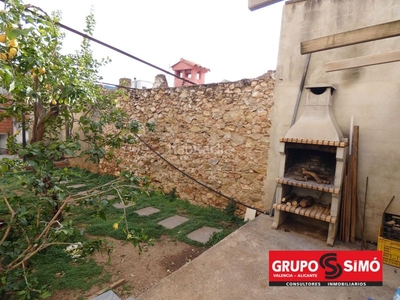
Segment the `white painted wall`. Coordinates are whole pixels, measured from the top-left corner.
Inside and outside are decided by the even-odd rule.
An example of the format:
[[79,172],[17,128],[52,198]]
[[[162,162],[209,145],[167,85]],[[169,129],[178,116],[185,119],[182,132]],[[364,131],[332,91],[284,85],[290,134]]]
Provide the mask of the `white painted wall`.
[[[334,85],[337,89],[333,95],[333,103],[334,115],[345,137],[349,137],[350,119],[354,117],[354,125],[359,125],[360,129],[358,194],[360,203],[357,223],[361,225],[366,177],[369,178],[366,212],[366,238],[370,241],[376,241],[383,211],[394,194],[396,198],[388,211],[400,214],[400,62],[329,73],[324,72],[324,64],[332,61],[367,55],[382,53],[400,49],[400,37],[388,39],[319,52],[312,54],[305,84],[326,83]],[[278,149],[279,138],[284,137],[289,128],[307,56],[300,54],[300,43],[303,41],[400,19],[400,1],[392,0],[308,0],[284,5],[274,96],[275,104],[271,113],[272,126],[270,134],[270,145],[267,177],[265,181],[266,196],[264,202],[266,208],[270,207],[275,187],[275,178],[278,177],[279,155]],[[302,114],[306,93],[302,95],[298,117]],[[361,236],[360,225],[356,235]]]
[[[21,144],[23,143],[23,134],[22,127],[21,123],[15,122],[14,120],[13,127],[14,127],[13,130],[14,133],[19,133],[17,134],[16,135],[16,141]],[[29,130],[25,132],[25,136],[27,143],[30,139],[30,134]]]

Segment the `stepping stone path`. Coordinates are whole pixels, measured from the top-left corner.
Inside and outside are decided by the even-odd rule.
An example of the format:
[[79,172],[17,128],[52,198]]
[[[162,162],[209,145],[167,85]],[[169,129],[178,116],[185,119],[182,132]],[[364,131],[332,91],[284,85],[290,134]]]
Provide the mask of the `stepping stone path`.
[[77,195],[94,195],[100,192],[99,190],[94,190],[90,192],[88,191],[82,191],[77,193]]
[[[187,237],[192,240],[202,243],[206,243],[214,233],[222,231],[219,229],[205,226],[188,234]],[[177,215],[172,216],[157,223],[168,229],[172,229],[190,220],[185,217]],[[140,216],[149,216],[160,211],[159,209],[150,206],[139,210],[134,211]],[[125,204],[124,202],[113,204],[113,206],[118,209],[128,208],[134,205],[133,203]],[[67,186],[67,188],[78,189],[86,186],[86,184],[77,184],[73,185]],[[77,195],[87,195],[90,193],[87,191],[82,191],[77,193]],[[106,195],[107,200],[111,200],[117,197],[114,195]],[[95,194],[101,192],[98,190],[93,190],[90,194]]]
[[[111,290],[108,291],[96,297],[91,299],[92,300],[118,300],[122,299],[120,298]],[[125,299],[127,300],[135,300],[134,298],[130,297],[128,298]]]
[[138,215],[143,216],[147,216],[151,215],[160,211],[159,209],[152,207],[148,207],[138,210],[135,211]]
[[111,290],[108,291],[92,299],[93,300],[120,300],[120,298]]
[[78,189],[79,188],[84,187],[87,185],[85,184],[77,184],[73,185],[67,186],[67,188],[71,188]]
[[[214,233],[222,231],[219,229],[205,226],[188,234],[187,237],[192,240],[202,243],[206,243]],[[174,215],[157,223],[168,229],[172,229],[186,222],[191,220],[187,218],[179,215]],[[156,213],[160,212],[160,210],[156,208],[150,206],[134,211],[140,216],[149,216]],[[107,291],[109,292],[104,293],[96,297],[92,300],[121,300],[112,290]],[[125,205],[124,202],[121,202],[113,205],[115,208],[120,209],[127,208],[132,206],[135,204],[131,203]],[[67,186],[67,188],[77,189],[87,186],[84,184],[77,184],[73,185]],[[112,200],[118,196],[112,195],[106,195],[107,200]],[[79,195],[89,194],[89,191],[83,191],[76,193]],[[99,192],[99,191],[95,190],[90,193],[95,194]],[[130,297],[129,300],[135,300]]]
[[188,221],[189,221],[189,219],[178,215],[173,215],[175,216],[170,217],[159,222],[157,223],[168,229],[172,229]]
[[187,235],[188,238],[190,239],[204,244],[205,243],[208,241],[213,234],[221,231],[222,230],[210,227],[203,226],[203,227],[199,229],[194,231]]
[[121,209],[130,207],[134,205],[134,203],[125,204],[124,202],[120,202],[120,203],[113,204],[114,207],[118,209]]

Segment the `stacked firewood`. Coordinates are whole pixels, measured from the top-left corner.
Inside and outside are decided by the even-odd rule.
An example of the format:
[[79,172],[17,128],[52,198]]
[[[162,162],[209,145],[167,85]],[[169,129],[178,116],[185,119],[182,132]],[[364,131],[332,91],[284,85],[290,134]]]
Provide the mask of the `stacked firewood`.
[[315,172],[312,172],[303,168],[298,172],[296,171],[292,177],[296,180],[301,181],[307,181],[312,180],[318,183],[319,184],[331,184],[331,183],[325,176],[316,174]]
[[309,196],[299,196],[295,193],[291,193],[285,196],[281,199],[281,203],[283,203],[287,205],[288,206],[296,206],[294,207],[300,206],[304,208],[312,206],[314,204],[315,200],[313,197]]
[[400,216],[395,215],[385,214],[385,221],[383,225],[383,237],[388,238],[394,240],[400,241]]

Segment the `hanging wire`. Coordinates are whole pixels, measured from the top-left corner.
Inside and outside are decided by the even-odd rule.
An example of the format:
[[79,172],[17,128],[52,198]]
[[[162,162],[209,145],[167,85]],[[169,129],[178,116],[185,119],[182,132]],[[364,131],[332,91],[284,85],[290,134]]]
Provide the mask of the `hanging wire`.
[[218,195],[245,207],[248,208],[255,210],[257,212],[268,215],[269,213],[265,211],[261,210],[260,210],[249,205],[239,201],[222,193],[203,183],[199,181],[176,166],[165,158],[159,153],[150,145],[145,141],[137,134],[134,134],[136,138],[140,141],[149,149],[175,170],[176,170],[186,177],[198,184],[211,191]]
[[[236,203],[243,206],[254,210],[259,213],[264,214],[270,214],[266,211],[260,210],[226,195],[199,181],[176,166],[165,158],[146,142],[142,139],[139,135],[135,134],[136,138],[140,141],[150,150],[154,153],[171,167],[179,172],[186,177],[205,188],[220,196]],[[86,34],[72,28],[59,22],[55,22],[55,24],[73,33],[88,39],[92,41],[138,61],[149,66],[159,70],[165,73],[173,76],[191,84],[196,84],[188,80],[148,62],[141,59],[113,46],[92,37]],[[100,82],[96,83],[107,85],[111,85],[120,88],[131,90],[136,90],[134,88],[115,84]],[[35,12],[27,8],[25,9],[39,16],[44,18],[44,16],[39,15]],[[4,6],[6,7],[6,0],[0,0],[0,1],[4,2]],[[39,10],[44,11],[39,8]]]
[[[197,84],[187,79],[182,77],[175,74],[153,64],[137,57],[120,49],[109,44],[99,40],[93,37],[82,32],[72,28],[60,22],[55,22],[55,24],[64,29],[87,39],[103,46],[119,53],[142,63],[163,72],[167,74],[180,79],[185,82],[192,84]],[[25,9],[35,15],[44,19],[49,17],[41,8],[31,5],[27,5]],[[46,15],[41,15],[30,9],[31,8],[38,9]],[[6,8],[6,0],[0,0],[0,1],[4,3],[4,7]]]
[[96,43],[113,50],[128,57],[136,60],[144,64],[161,71],[167,74],[175,77],[180,79],[185,82],[192,84],[196,84],[196,83],[181,77],[164,69],[157,66],[137,57],[130,54],[118,48],[106,43],[99,40],[79,31],[72,28],[59,22],[55,22],[58,26],[83,37]]

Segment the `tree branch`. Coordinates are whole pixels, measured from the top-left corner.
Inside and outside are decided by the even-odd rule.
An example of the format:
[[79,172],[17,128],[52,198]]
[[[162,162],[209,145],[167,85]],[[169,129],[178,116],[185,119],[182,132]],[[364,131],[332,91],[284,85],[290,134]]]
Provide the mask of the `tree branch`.
[[[6,197],[3,189],[1,189],[2,193],[3,193],[3,197],[8,209],[9,209],[11,215],[10,222],[11,224],[14,218],[15,214],[15,213],[8,201]],[[8,225],[4,235],[0,241],[0,247],[4,241],[5,241],[7,237],[10,232],[11,228],[11,225]]]

